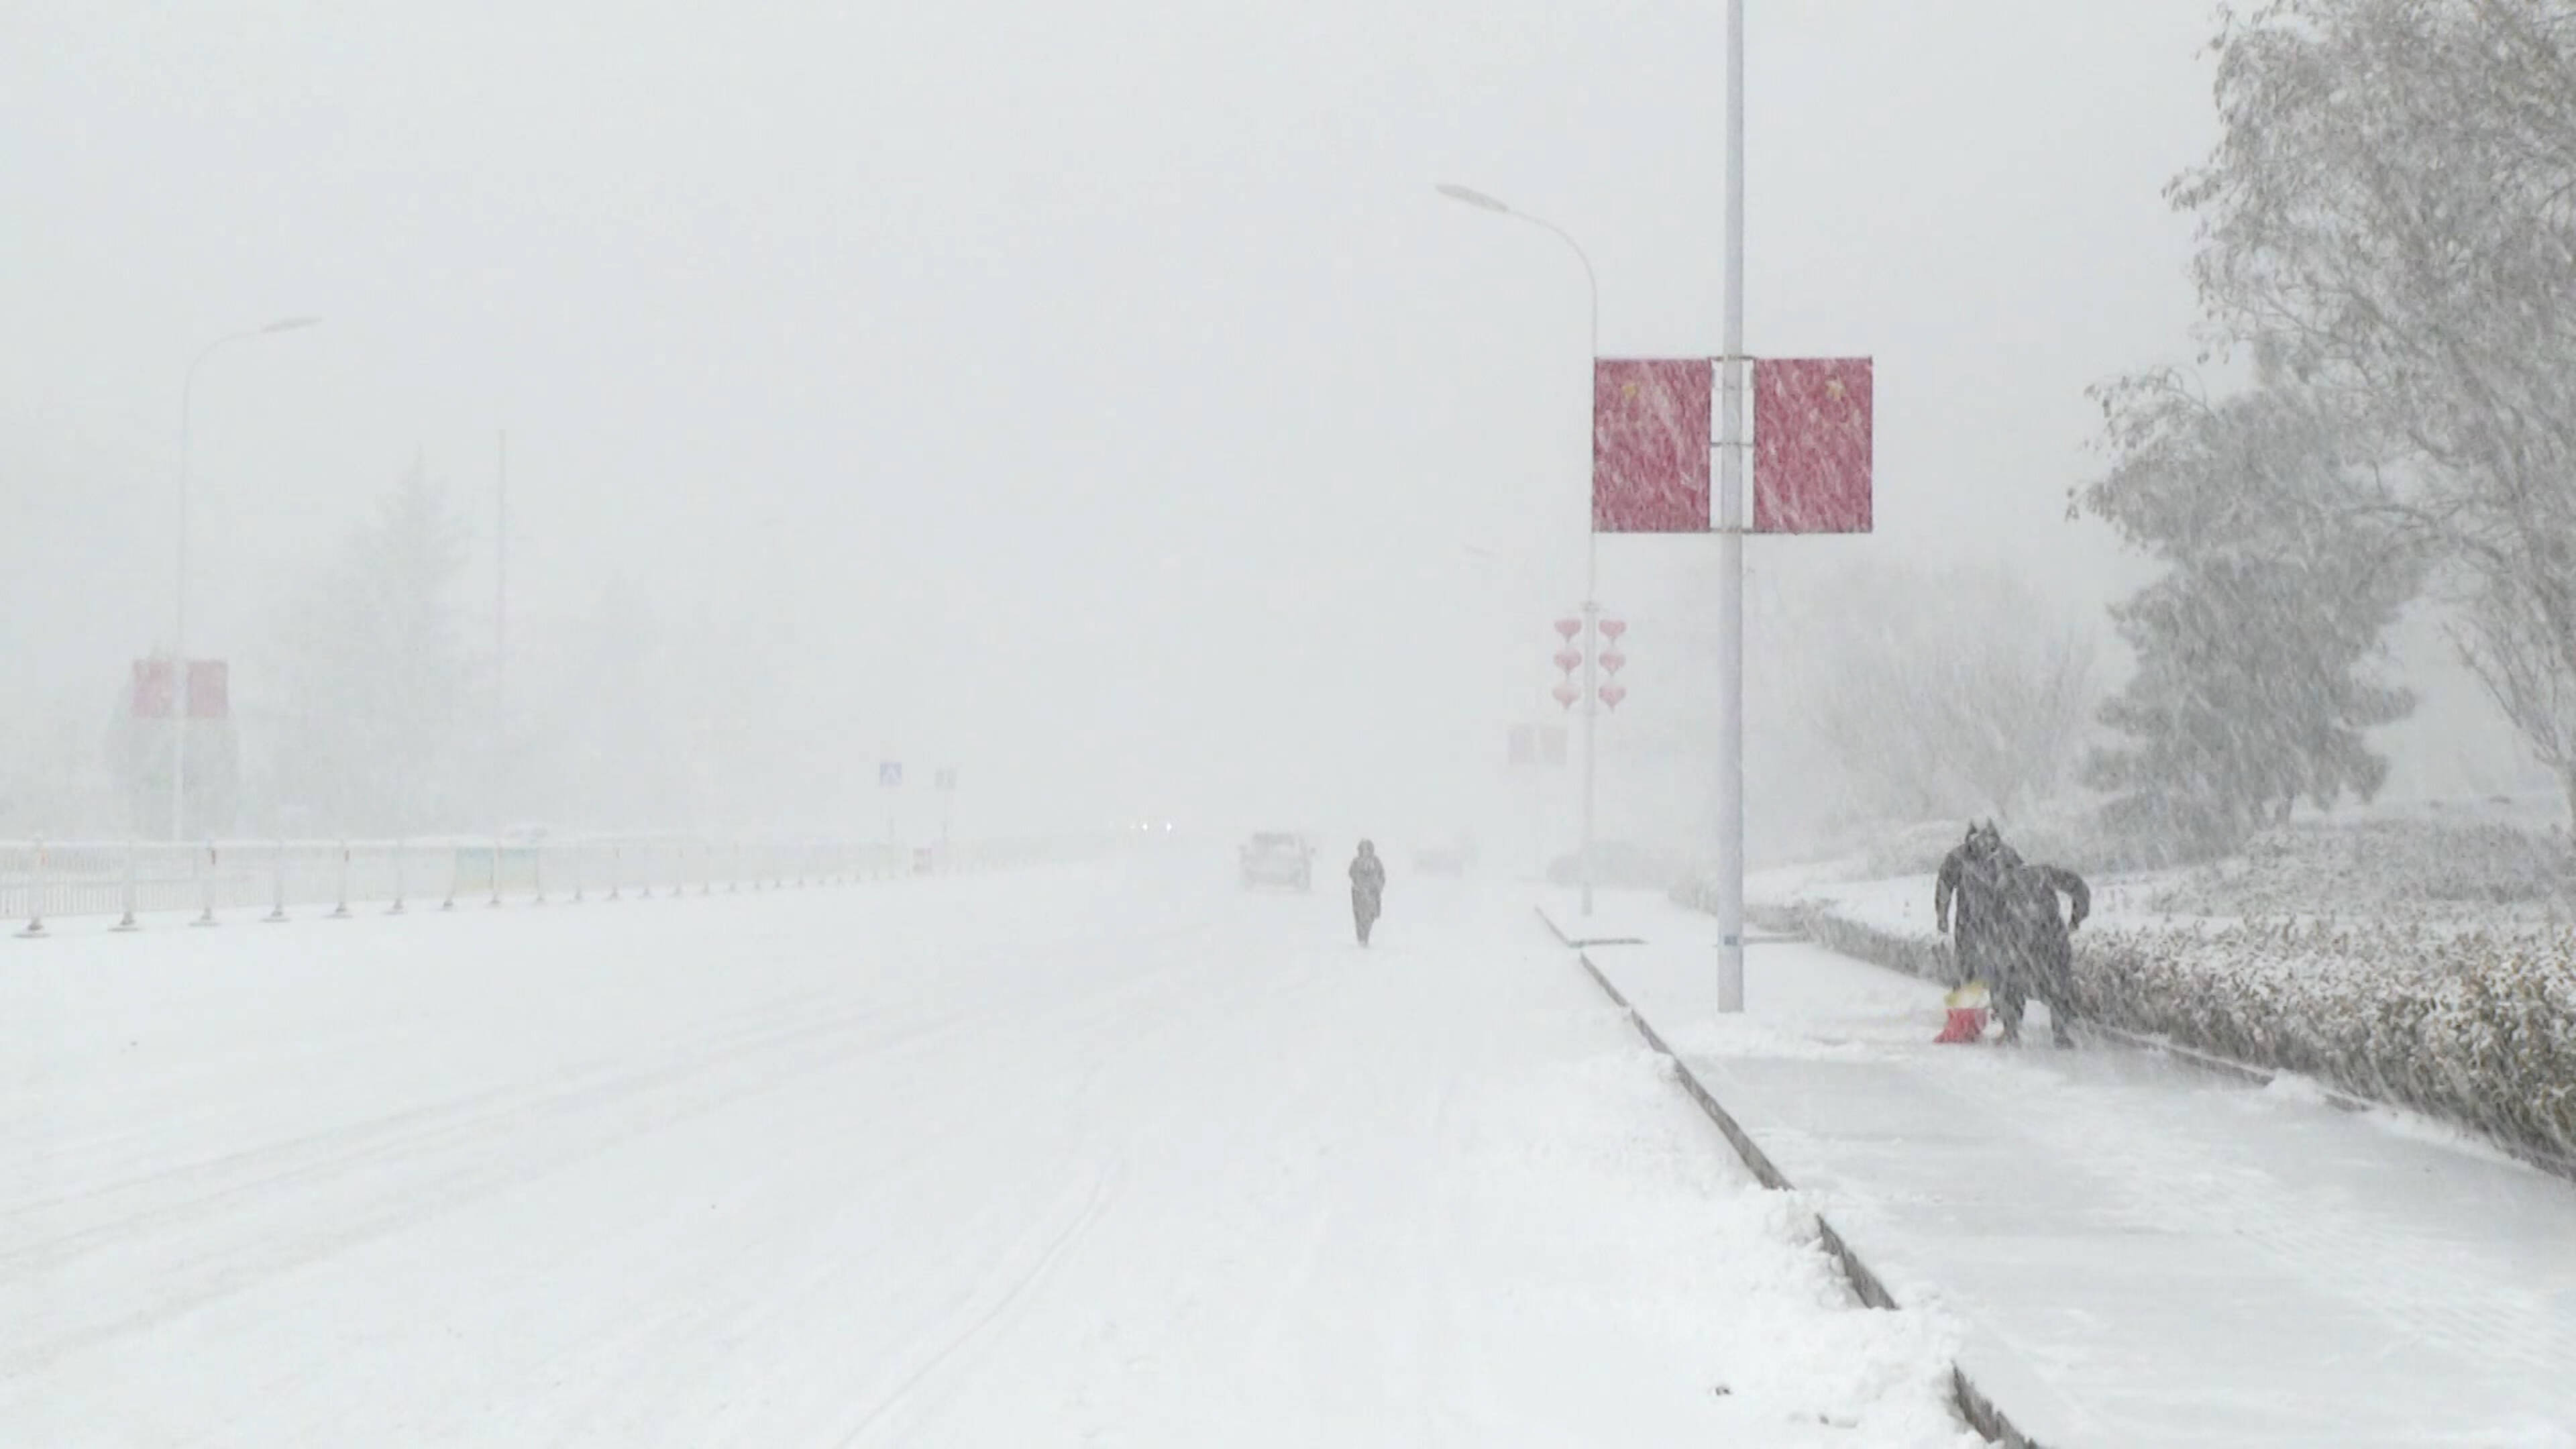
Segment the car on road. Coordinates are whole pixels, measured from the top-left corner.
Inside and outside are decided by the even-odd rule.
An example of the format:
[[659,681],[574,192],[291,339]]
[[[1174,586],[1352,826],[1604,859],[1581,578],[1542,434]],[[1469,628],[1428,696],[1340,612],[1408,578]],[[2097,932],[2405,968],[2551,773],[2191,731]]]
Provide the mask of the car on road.
[[1451,844],[1427,846],[1415,851],[1414,862],[1415,871],[1427,876],[1463,876],[1474,866],[1476,855],[1473,843],[1462,840]]
[[1253,835],[1240,851],[1242,882],[1247,889],[1263,886],[1291,886],[1303,892],[1312,889],[1314,846],[1302,836],[1292,832],[1261,832]]

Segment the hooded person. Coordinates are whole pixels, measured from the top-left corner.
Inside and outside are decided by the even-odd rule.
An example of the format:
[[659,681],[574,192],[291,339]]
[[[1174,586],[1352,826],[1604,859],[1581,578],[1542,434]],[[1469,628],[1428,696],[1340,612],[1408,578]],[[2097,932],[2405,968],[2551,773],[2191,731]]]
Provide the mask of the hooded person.
[[1936,875],[1935,904],[1936,931],[1953,939],[1954,987],[1992,979],[2004,924],[2000,898],[2006,874],[2022,865],[2021,857],[2003,839],[1992,820],[1970,823],[1965,839],[1945,856]]
[[[2016,863],[2001,871],[1995,949],[1994,1000],[2005,1044],[2017,1043],[2026,1002],[2035,996],[2050,1008],[2052,1040],[2061,1048],[2074,1045],[2068,1029],[2077,1012],[2073,997],[2071,934],[2090,914],[2090,894],[2086,882],[2074,872],[2055,866]],[[2059,895],[2070,897],[2072,915],[2060,916]]]
[[1359,944],[1368,946],[1372,929],[1381,912],[1386,876],[1384,865],[1376,853],[1373,842],[1365,839],[1359,842],[1357,855],[1349,867],[1353,911]]

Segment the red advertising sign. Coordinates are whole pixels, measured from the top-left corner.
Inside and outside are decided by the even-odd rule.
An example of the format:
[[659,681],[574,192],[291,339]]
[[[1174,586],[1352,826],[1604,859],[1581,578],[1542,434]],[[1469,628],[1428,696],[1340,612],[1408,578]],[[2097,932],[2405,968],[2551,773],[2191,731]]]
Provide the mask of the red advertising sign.
[[227,717],[229,711],[228,688],[228,666],[226,662],[198,660],[189,663],[187,708],[190,719],[221,719]]
[[[170,659],[150,659],[133,661],[130,712],[137,719],[167,719],[173,716],[175,675]],[[228,666],[225,661],[200,660],[189,663],[187,712],[190,719],[213,720],[226,718],[229,713]]]
[[1712,364],[1706,359],[1596,359],[1594,425],[1594,530],[1609,533],[1698,533],[1710,529],[1710,483]]
[[174,708],[172,671],[167,660],[135,660],[132,666],[131,715],[139,719],[164,719],[170,717]]
[[1765,359],[1754,363],[1754,530],[1761,533],[1866,533],[1872,528],[1873,366],[1869,358]]

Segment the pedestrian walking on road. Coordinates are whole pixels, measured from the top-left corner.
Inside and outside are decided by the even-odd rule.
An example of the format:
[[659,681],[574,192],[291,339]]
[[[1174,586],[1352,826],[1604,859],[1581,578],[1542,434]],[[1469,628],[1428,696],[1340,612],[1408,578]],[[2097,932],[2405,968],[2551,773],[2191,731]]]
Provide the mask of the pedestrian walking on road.
[[1361,840],[1357,855],[1349,867],[1353,911],[1359,944],[1368,947],[1372,929],[1380,914],[1386,881],[1385,869],[1370,840]]

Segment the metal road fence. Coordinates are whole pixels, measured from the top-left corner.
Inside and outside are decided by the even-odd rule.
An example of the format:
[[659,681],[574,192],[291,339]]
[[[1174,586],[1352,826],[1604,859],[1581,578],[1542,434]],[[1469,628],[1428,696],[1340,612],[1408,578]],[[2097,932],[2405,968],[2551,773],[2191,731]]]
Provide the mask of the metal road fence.
[[641,836],[529,842],[449,837],[411,841],[210,841],[201,843],[0,841],[0,920],[20,923],[23,934],[42,934],[48,918],[114,915],[128,928],[143,914],[187,912],[203,925],[243,912],[280,920],[295,908],[383,905],[389,909],[729,893],[805,885],[978,872],[1096,858],[1115,848],[1109,840],[1079,837],[1002,840],[922,847],[828,839]]

